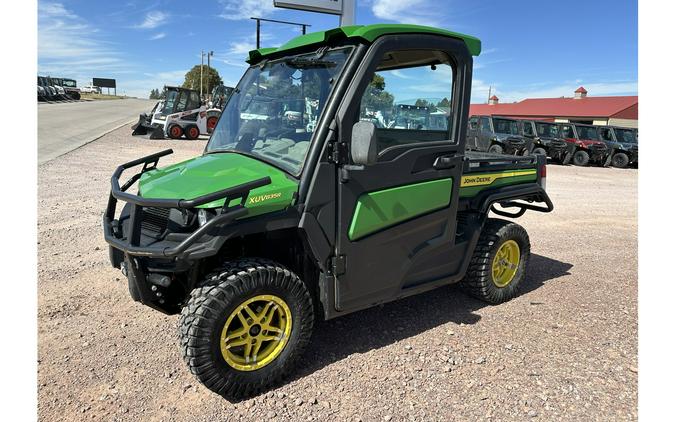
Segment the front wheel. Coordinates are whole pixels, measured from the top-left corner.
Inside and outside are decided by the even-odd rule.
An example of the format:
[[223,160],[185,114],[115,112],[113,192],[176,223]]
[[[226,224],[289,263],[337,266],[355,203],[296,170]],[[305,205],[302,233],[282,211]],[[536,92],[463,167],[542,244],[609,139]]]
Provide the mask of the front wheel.
[[530,256],[530,243],[528,234],[522,226],[505,220],[497,219],[488,219],[480,236],[472,257],[466,275],[459,285],[470,295],[489,303],[496,304],[508,301],[517,295],[519,288],[524,279]]
[[310,339],[314,321],[312,299],[304,283],[290,270],[272,261],[259,259],[244,259],[229,263],[209,275],[193,291],[181,314],[179,332],[183,357],[190,370],[207,388],[229,399],[237,399],[254,395],[273,386],[286,377],[297,363]]
[[183,128],[179,125],[174,123],[169,126],[167,132],[170,138],[175,139],[179,139],[182,137],[183,133]]
[[629,159],[626,153],[618,152],[613,155],[611,162],[613,167],[621,168],[625,168],[627,167],[629,163]]
[[588,166],[590,159],[589,153],[583,150],[579,150],[574,153],[573,160],[573,164],[577,166]]
[[543,155],[545,158],[547,154],[547,153],[545,149],[541,147],[537,147],[532,151],[532,155]]
[[501,145],[497,144],[494,144],[490,146],[488,150],[489,153],[498,154],[503,154],[503,149]]

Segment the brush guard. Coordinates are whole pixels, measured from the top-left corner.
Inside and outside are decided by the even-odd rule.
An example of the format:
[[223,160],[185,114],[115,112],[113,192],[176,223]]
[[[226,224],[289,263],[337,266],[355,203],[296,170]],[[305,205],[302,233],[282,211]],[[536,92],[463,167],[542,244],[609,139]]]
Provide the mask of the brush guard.
[[[247,214],[248,210],[244,205],[251,190],[267,185],[271,183],[270,177],[265,177],[220,191],[190,199],[180,199],[146,198],[126,192],[145,172],[156,169],[159,159],[164,156],[172,154],[174,150],[168,149],[121,165],[115,171],[111,179],[111,189],[106,210],[103,216],[103,228],[105,241],[113,248],[125,254],[132,256],[160,258],[171,258],[189,255],[189,248],[199,241],[201,237],[213,229],[224,225]],[[218,214],[174,246],[141,246],[140,241],[144,207],[191,209],[224,198],[225,201]],[[120,222],[114,218],[118,199],[130,205],[130,220],[128,233],[122,233]],[[119,180],[121,175],[125,170],[139,165],[143,165],[142,169],[121,186]],[[236,205],[230,205],[236,201]]]

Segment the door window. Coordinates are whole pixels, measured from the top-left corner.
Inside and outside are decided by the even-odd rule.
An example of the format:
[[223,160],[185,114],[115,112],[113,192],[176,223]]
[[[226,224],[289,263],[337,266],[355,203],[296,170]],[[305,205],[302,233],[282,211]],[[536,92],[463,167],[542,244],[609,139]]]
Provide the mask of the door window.
[[452,120],[452,93],[454,74],[450,61],[446,54],[439,51],[429,50],[398,50],[384,54],[376,70],[361,99],[359,120],[371,122],[375,125],[378,139],[378,154],[388,148],[411,144],[449,140]]
[[474,117],[472,117],[469,121],[469,126],[471,130],[476,130],[478,126],[478,119]]
[[561,136],[564,138],[568,138],[572,139],[575,138],[572,126],[568,125],[564,125],[562,126],[561,127]]
[[480,120],[481,130],[491,132],[490,123],[489,119],[486,117],[482,117]]
[[601,139],[604,141],[612,141],[611,130],[612,129],[606,128],[601,128],[599,132],[600,132]]
[[523,122],[523,131],[524,135],[529,136],[534,136],[532,125],[532,123],[528,122]]

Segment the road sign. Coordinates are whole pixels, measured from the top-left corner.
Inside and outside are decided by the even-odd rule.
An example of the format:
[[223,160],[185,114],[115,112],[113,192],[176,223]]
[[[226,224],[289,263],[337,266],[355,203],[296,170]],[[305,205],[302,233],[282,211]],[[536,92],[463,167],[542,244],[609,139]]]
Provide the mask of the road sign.
[[321,13],[331,14],[340,16],[340,26],[354,25],[355,21],[355,4],[356,0],[274,0],[274,6],[276,7],[300,10]]

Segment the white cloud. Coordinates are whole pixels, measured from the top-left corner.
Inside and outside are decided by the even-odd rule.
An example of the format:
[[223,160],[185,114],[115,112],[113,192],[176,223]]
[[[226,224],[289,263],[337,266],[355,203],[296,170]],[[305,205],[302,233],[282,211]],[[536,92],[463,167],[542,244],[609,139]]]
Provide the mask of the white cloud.
[[218,0],[222,7],[222,12],[219,16],[224,19],[229,20],[238,20],[249,19],[252,17],[264,17],[272,14],[275,10],[275,8],[272,0]]
[[141,24],[137,25],[136,28],[143,29],[153,29],[158,27],[166,23],[169,18],[169,14],[159,11],[154,11],[154,10],[147,13],[144,20]]
[[70,77],[86,82],[97,72],[120,73],[127,71],[129,66],[120,56],[119,52],[112,48],[110,44],[100,39],[97,29],[91,26],[81,18],[67,9],[60,3],[40,2],[38,9],[38,69],[40,73]]
[[375,16],[380,19],[404,23],[434,26],[440,26],[439,8],[443,6],[437,2],[433,2],[428,0],[374,0],[372,4],[372,11]]
[[151,90],[156,88],[161,90],[164,85],[181,85],[188,70],[175,70],[171,71],[152,73],[143,73],[145,77],[131,80],[125,80],[123,85],[127,95],[146,98],[148,97]]
[[149,38],[149,40],[158,40],[166,37],[166,33],[162,32],[158,33]]

